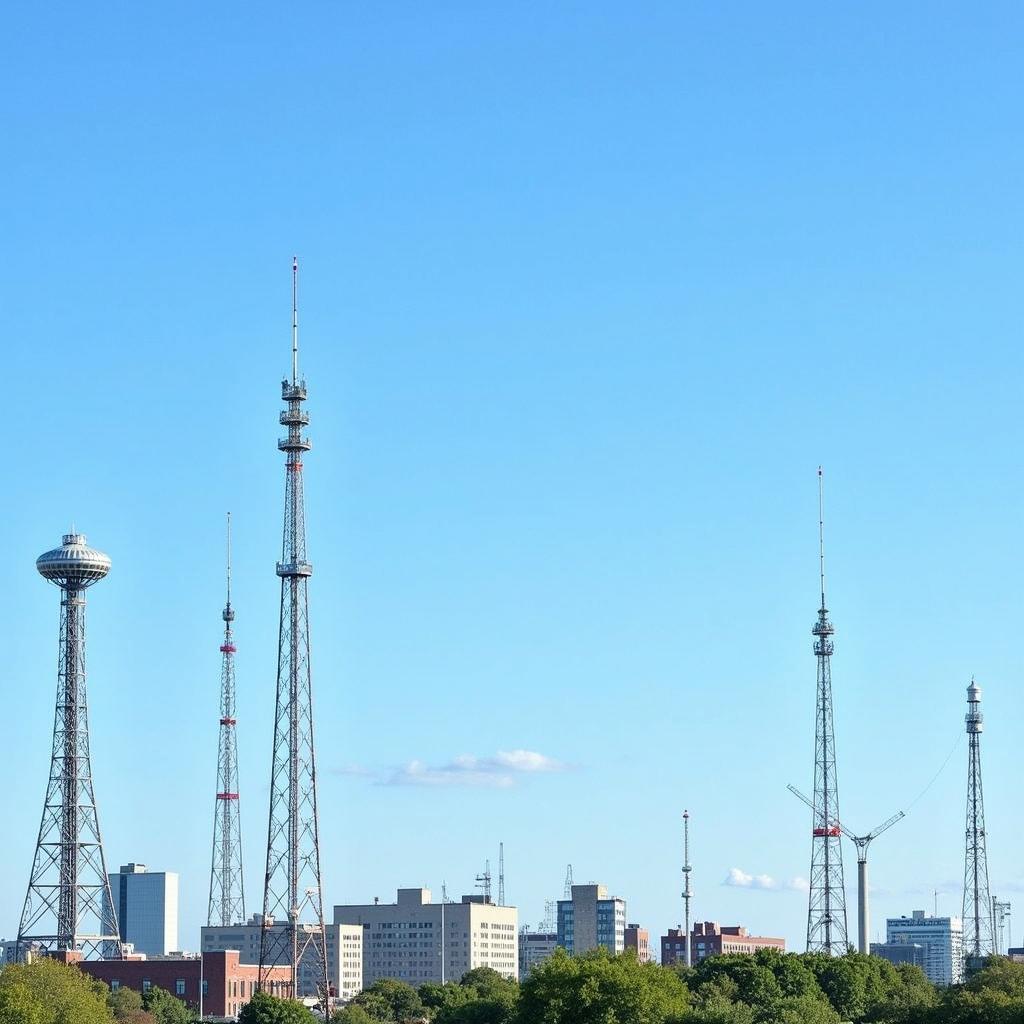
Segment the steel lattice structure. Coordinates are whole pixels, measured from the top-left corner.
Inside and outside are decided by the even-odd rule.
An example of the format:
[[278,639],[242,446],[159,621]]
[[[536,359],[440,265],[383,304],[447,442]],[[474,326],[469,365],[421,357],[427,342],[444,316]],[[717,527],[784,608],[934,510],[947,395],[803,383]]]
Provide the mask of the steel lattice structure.
[[231,603],[231,557],[230,512],[227,516],[227,545],[226,602],[222,615],[224,623],[224,637],[220,649],[222,655],[218,760],[211,871],[207,924],[225,926],[244,923],[244,888],[241,839],[236,728],[236,692],[234,658],[236,651],[233,635],[234,610]]
[[977,967],[981,959],[996,951],[993,923],[993,903],[990,895],[980,754],[980,736],[983,730],[983,716],[980,709],[981,691],[972,679],[967,691],[968,710],[965,719],[969,745],[968,788],[967,796],[965,876],[963,903],[963,951],[969,967]]
[[823,533],[823,488],[822,471],[819,466],[819,556],[821,600],[817,621],[812,629],[817,667],[815,730],[815,759],[812,822],[812,851],[809,885],[809,903],[806,949],[836,955],[846,953],[848,946],[846,903],[842,854],[835,744],[830,660],[834,649],[833,637],[834,629],[826,608]]
[[91,771],[86,682],[85,639],[85,590],[108,574],[111,562],[107,555],[87,546],[85,536],[73,532],[64,536],[62,546],[40,556],[36,563],[39,573],[62,589],[61,600],[58,679],[50,773],[32,869],[18,933],[18,954],[22,958],[30,947],[45,952],[79,950],[86,959],[100,956],[121,958],[122,950],[104,857]]
[[307,586],[313,565],[307,560],[302,475],[302,456],[312,445],[302,433],[310,418],[301,406],[307,396],[306,383],[298,376],[297,259],[293,263],[292,376],[282,381],[282,399],[288,404],[278,418],[289,432],[277,445],[287,455],[282,557],[275,570],[281,581],[278,665],[266,867],[260,957],[260,986],[266,988],[268,969],[282,964],[292,967],[293,994],[315,993],[326,1010],[330,1001],[322,892],[314,743]]

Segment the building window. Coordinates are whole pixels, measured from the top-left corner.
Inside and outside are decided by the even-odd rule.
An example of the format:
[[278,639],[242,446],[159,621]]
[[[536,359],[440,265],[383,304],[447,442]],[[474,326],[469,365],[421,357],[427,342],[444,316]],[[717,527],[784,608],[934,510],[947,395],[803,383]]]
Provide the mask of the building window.
[[209,980],[204,978],[202,981],[202,994],[205,998],[209,993]]
[[175,994],[178,996],[184,996],[186,989],[185,984],[185,979],[180,978],[176,980],[175,987]]
[[143,993],[149,993],[151,989],[152,984],[150,979],[144,979],[142,983],[142,989]]
[[118,991],[120,987],[120,983],[119,979],[112,979],[110,983],[110,987],[112,992]]

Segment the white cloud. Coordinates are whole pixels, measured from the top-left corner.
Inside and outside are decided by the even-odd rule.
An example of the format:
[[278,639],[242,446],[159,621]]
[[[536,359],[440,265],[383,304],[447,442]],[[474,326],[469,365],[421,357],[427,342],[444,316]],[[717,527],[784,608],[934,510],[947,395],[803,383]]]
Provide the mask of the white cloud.
[[514,749],[487,756],[462,754],[445,763],[433,766],[415,758],[398,767],[376,772],[356,766],[348,766],[337,770],[341,774],[373,777],[379,784],[393,786],[464,786],[506,788],[513,786],[521,776],[556,773],[568,769],[564,763],[538,752],[522,749]]
[[781,883],[768,874],[753,874],[736,867],[732,867],[721,885],[732,887],[761,890],[762,891],[806,891],[809,886],[805,879],[798,877],[792,878],[787,882]]

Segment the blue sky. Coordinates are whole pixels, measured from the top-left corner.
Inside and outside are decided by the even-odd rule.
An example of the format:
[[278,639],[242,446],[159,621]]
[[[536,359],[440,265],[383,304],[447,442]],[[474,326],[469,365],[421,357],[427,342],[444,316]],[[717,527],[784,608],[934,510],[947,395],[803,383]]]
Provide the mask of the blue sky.
[[[16,932],[46,782],[56,662],[57,599],[32,564],[73,522],[114,559],[112,575],[90,594],[89,659],[94,771],[109,866],[137,860],[182,873],[182,945],[194,949],[206,908],[215,777],[224,511],[234,512],[242,813],[250,911],[259,908],[273,704],[283,459],[276,449],[279,381],[288,366],[290,256],[301,256],[302,341],[313,443],[306,475],[324,870],[328,902],[363,902],[418,883],[460,894],[505,841],[508,897],[535,926],[572,861],[576,880],[603,880],[655,934],[680,920],[680,812],[692,811],[695,914],[804,943],[809,817],[784,786],[811,787],[815,669],[810,632],[817,604],[816,466],[826,465],[827,545],[842,810],[859,832],[915,801],[958,740],[971,673],[984,688],[984,758],[993,890],[1015,901],[1024,887],[1019,796],[1021,429],[1021,12],[1018,5],[867,4],[840,11],[809,4],[386,4],[12,8],[0,41],[3,210],[0,328],[5,339],[8,430],[3,570],[5,842],[0,849],[0,934]],[[938,780],[872,852],[875,917],[959,904],[967,750],[962,742]],[[722,884],[746,876],[772,878],[772,888]]]

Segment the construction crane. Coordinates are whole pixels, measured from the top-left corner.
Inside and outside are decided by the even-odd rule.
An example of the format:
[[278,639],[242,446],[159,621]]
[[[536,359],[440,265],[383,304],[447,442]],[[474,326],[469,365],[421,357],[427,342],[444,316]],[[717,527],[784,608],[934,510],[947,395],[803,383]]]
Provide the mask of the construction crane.
[[[858,874],[858,949],[863,954],[869,953],[869,910],[867,876],[867,853],[870,843],[906,816],[904,811],[899,811],[883,823],[865,835],[860,836],[856,835],[837,820],[827,822],[815,828],[815,835],[819,834],[833,836],[841,834],[847,837],[855,846],[857,852]],[[814,806],[811,800],[793,785],[788,785],[787,789],[813,810]]]

